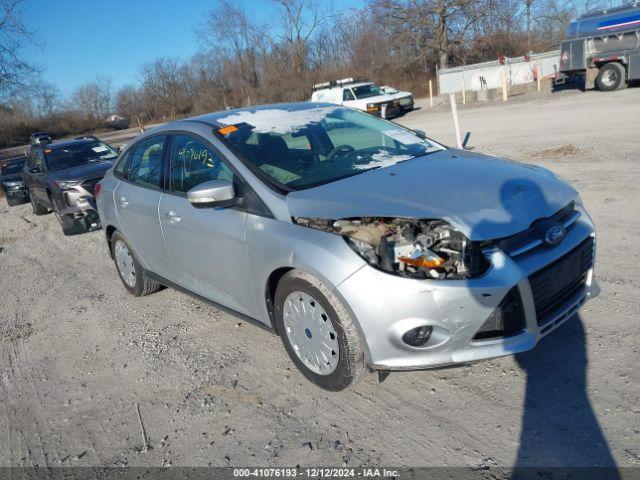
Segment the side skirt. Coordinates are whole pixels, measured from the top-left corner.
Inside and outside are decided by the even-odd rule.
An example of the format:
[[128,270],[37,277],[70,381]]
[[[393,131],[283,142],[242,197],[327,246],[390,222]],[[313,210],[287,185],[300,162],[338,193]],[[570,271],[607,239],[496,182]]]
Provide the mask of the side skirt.
[[147,277],[165,286],[166,287],[174,289],[212,306],[225,312],[233,315],[248,323],[255,325],[266,331],[276,335],[275,330],[272,325],[267,325],[262,322],[247,315],[225,306],[216,302],[191,291],[171,281],[148,270],[145,270]]

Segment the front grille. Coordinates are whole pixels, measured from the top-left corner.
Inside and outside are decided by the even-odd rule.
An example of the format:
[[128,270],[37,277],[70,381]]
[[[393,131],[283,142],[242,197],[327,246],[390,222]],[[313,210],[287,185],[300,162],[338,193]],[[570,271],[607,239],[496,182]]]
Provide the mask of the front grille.
[[101,179],[102,181],[102,177],[98,178],[96,178],[84,181],[81,186],[86,190],[94,196],[95,186]]
[[593,265],[594,242],[593,238],[589,237],[564,256],[546,267],[530,276],[529,280],[533,295],[538,325],[542,326],[552,319],[552,314],[578,293],[584,290],[588,271]]
[[[530,250],[545,243],[543,242],[544,233],[535,225],[543,219],[538,219],[526,230],[505,238],[499,239],[494,241],[494,245],[513,257]],[[569,229],[572,223],[568,223],[576,220],[579,216],[579,212],[576,211],[574,202],[572,202],[548,218],[549,220],[563,224]]]
[[501,338],[506,338],[521,333],[525,327],[525,320],[523,307],[520,295],[517,287],[513,287],[507,294],[496,309],[492,313],[476,333],[472,340],[477,341]]

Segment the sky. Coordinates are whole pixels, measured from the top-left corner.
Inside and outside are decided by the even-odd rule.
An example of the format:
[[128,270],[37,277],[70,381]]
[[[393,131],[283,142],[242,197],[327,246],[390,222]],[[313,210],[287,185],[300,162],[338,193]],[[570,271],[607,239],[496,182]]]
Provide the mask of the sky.
[[[195,30],[203,21],[209,11],[217,5],[217,0],[55,0],[26,0],[24,11],[24,24],[33,31],[40,45],[27,45],[24,50],[24,57],[43,68],[42,80],[57,85],[63,95],[69,95],[75,88],[100,76],[111,78],[115,88],[138,82],[138,72],[141,65],[161,57],[176,57],[186,59],[196,53],[200,47]],[[237,0],[260,23],[268,24],[274,17],[273,3],[268,0]],[[334,4],[347,8],[361,5],[364,0],[336,0]]]

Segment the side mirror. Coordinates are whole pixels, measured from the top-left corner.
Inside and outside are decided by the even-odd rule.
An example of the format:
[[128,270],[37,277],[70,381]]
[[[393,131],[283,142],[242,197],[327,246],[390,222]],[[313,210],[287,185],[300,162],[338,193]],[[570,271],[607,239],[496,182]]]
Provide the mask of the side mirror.
[[226,180],[210,180],[194,187],[187,192],[187,199],[195,208],[203,208],[220,207],[222,208],[234,206],[239,202],[236,196],[234,187],[232,183]]
[[413,130],[412,130],[415,135],[424,140],[427,138],[426,134],[423,130],[415,129]]

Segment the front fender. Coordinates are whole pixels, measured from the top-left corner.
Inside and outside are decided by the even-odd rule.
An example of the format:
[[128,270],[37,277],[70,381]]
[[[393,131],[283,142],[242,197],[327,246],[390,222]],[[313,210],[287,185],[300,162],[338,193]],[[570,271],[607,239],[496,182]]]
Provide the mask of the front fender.
[[253,291],[258,309],[254,316],[266,324],[270,323],[269,313],[264,294],[267,283],[273,272],[284,267],[301,269],[310,273],[317,277],[329,288],[333,289],[366,264],[347,244],[340,236],[282,221],[249,214],[247,222],[247,240],[248,256],[253,283]]

